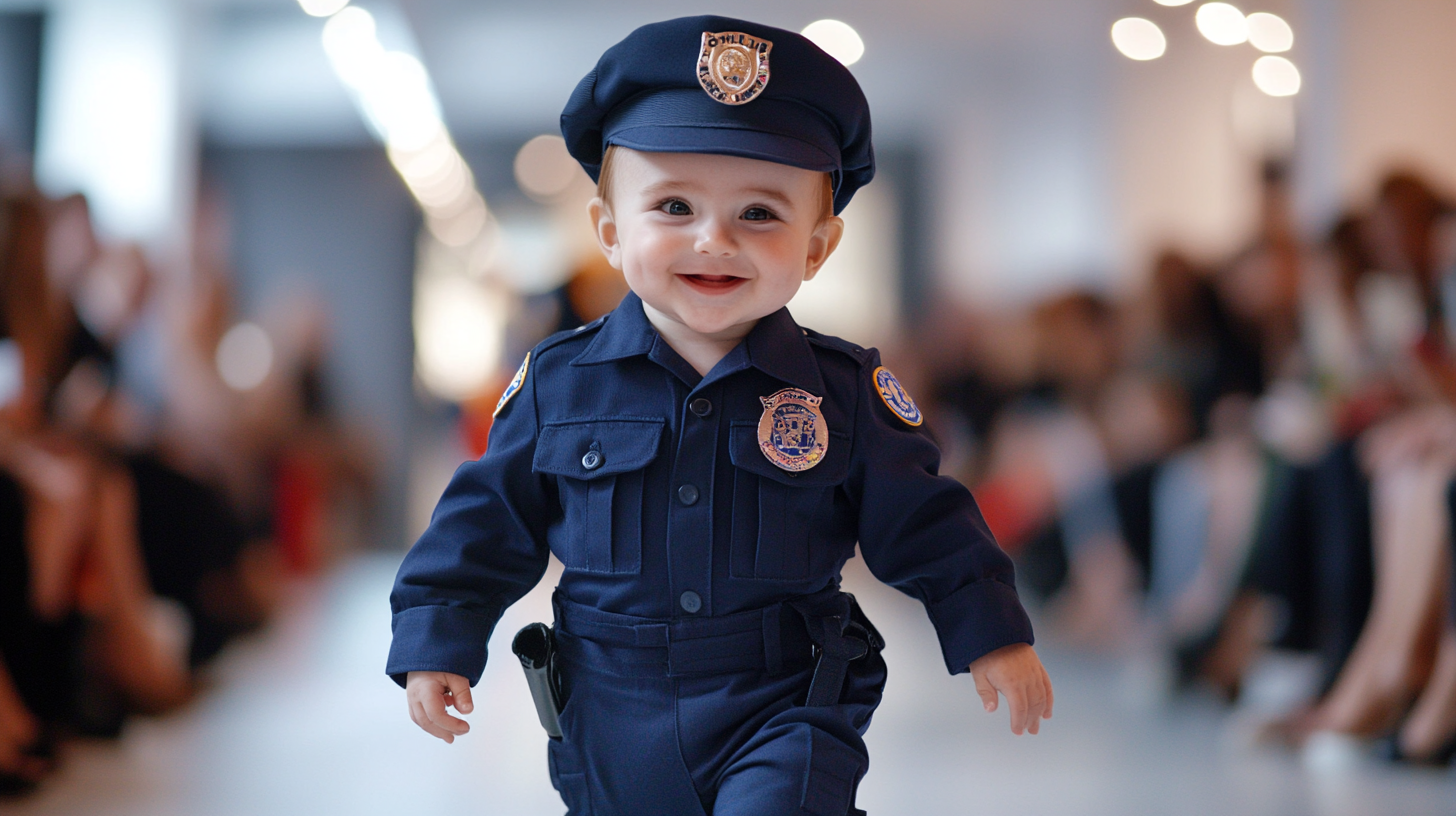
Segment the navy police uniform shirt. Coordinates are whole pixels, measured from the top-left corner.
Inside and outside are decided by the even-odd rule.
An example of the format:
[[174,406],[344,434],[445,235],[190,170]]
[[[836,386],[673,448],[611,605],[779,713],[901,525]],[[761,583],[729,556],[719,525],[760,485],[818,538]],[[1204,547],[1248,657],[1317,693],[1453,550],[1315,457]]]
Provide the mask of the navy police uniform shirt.
[[[939,454],[914,405],[880,363],[878,352],[799,328],[785,308],[766,317],[704,377],[673,351],[647,320],[640,298],[631,293],[613,313],[581,329],[548,338],[530,354],[498,410],[485,456],[460,466],[439,502],[430,525],[402,563],[391,598],[394,636],[386,671],[402,684],[409,670],[445,670],[477,682],[486,663],[488,638],[504,610],[539,582],[553,553],[565,566],[559,589],[571,601],[615,613],[668,621],[752,610],[835,586],[856,544],[874,576],[923,602],[937,631],[948,670],[958,674],[979,656],[1012,643],[1032,643],[1032,629],[1014,588],[1012,563],[996,544],[969,492],[955,480],[937,475]],[[766,399],[785,391],[818,399],[813,417],[802,400],[775,421],[801,414],[828,427],[811,465],[795,472],[772,462],[759,440]]]

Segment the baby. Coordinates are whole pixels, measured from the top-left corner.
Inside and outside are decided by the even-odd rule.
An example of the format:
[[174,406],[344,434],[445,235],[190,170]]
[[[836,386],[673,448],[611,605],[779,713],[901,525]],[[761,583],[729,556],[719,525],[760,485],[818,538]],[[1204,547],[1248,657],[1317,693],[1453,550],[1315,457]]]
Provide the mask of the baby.
[[840,211],[875,172],[867,103],[849,71],[798,33],[707,15],[644,26],[607,51],[571,97],[561,119],[568,148],[599,185],[589,210],[602,250],[632,288],[616,311],[574,332],[553,335],[529,353],[500,401],[486,456],[459,468],[426,531],[404,561],[392,597],[394,639],[386,671],[405,687],[412,719],[448,743],[470,728],[446,709],[468,715],[492,630],[504,610],[539,582],[553,553],[566,567],[553,599],[559,736],[549,740],[550,777],[572,814],[850,814],[868,759],[863,737],[886,681],[879,634],[838,583],[856,544],[875,576],[925,603],[951,673],[970,672],[987,712],[1006,696],[1014,733],[1032,732],[1052,713],[1052,684],[1032,648],[1032,630],[1014,588],[1011,562],[996,545],[967,489],[937,473],[939,455],[915,403],[873,351],[799,327],[784,306],[832,255],[844,232]]

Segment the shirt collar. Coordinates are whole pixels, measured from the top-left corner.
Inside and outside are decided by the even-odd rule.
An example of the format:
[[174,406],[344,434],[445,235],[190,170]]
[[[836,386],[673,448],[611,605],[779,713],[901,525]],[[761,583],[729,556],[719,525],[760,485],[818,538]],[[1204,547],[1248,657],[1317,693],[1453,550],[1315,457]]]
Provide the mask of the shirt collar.
[[584,351],[573,360],[573,365],[588,365],[609,362],[649,353],[658,334],[648,321],[639,297],[635,293],[629,292],[614,311],[607,316],[601,328]]
[[[734,349],[709,375],[714,380],[750,366],[778,379],[818,396],[824,396],[824,385],[814,353],[803,331],[785,307],[761,319],[739,347]],[[657,342],[666,345],[647,318],[639,296],[629,292],[618,307],[607,317],[601,329],[584,351],[573,360],[573,365],[591,365],[650,354]]]

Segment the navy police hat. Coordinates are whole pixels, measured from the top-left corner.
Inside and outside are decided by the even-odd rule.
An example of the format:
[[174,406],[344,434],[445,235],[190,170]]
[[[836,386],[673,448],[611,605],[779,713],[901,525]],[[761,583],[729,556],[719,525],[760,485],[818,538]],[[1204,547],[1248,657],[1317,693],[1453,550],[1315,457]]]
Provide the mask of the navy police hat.
[[765,160],[832,174],[835,214],[841,212],[858,188],[868,183],[875,173],[868,103],[849,69],[798,33],[736,19],[698,15],[642,26],[605,52],[594,69],[578,84],[560,118],[567,149],[594,180],[598,181],[604,149],[611,144],[647,152],[693,152],[731,155]]

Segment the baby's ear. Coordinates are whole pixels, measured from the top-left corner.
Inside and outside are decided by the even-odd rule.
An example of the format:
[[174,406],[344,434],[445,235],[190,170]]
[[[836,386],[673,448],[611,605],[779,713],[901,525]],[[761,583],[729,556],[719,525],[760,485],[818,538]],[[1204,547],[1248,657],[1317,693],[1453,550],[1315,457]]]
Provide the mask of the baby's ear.
[[599,245],[611,266],[618,270],[622,269],[620,235],[609,207],[600,197],[595,197],[587,204],[588,214]]
[[844,234],[844,222],[839,216],[828,216],[815,229],[810,238],[804,279],[806,281],[813,279],[838,246]]

